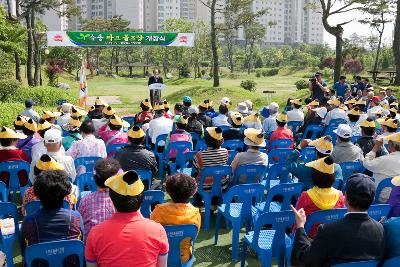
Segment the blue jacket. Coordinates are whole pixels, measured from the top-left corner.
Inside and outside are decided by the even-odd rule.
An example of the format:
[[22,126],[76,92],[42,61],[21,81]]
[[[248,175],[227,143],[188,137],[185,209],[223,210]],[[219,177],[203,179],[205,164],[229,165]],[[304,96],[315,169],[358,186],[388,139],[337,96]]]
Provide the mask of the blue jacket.
[[400,256],[400,217],[393,217],[386,222],[384,223],[385,237],[385,258],[390,258]]
[[[305,166],[305,164],[300,158],[300,151],[296,149],[295,149],[289,157],[286,163],[289,172],[294,176],[298,178],[299,182],[303,183],[305,188],[305,189],[309,189],[313,185],[312,178],[312,168]],[[343,180],[342,171],[340,165],[335,163],[334,166],[334,172],[336,179],[338,179]]]

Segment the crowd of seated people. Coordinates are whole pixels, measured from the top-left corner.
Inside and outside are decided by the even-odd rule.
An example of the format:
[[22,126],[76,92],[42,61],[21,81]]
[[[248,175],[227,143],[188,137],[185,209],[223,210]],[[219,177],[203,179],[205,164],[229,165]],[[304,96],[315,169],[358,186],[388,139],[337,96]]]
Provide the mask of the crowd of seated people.
[[[275,101],[257,111],[250,100],[235,104],[226,96],[213,108],[214,102],[208,99],[195,106],[191,97],[186,96],[171,110],[167,99],[153,105],[146,99],[140,102],[140,112],[135,115],[131,125],[99,96],[88,112],[68,103],[61,105],[61,112],[46,111],[40,116],[33,110],[34,100],[26,100],[26,109],[16,118],[13,129],[3,126],[0,132],[0,162],[25,161],[30,165],[30,170],[23,170],[17,175],[20,186],[30,185],[22,199],[22,210],[30,202],[40,200],[42,207],[36,212],[25,217],[22,224],[23,256],[27,247],[37,243],[67,239],[75,239],[84,241],[86,266],[132,266],[167,266],[169,247],[168,238],[163,225],[195,224],[201,233],[202,194],[197,193],[202,173],[206,168],[230,165],[233,173],[221,178],[221,193],[226,193],[233,185],[233,178],[239,167],[250,165],[264,166],[268,169],[276,160],[275,156],[269,158],[268,153],[282,148],[291,150],[288,158],[283,163],[290,175],[290,182],[303,183],[303,192],[292,203],[296,222],[293,226],[293,246],[291,261],[294,266],[326,266],[341,262],[376,259],[380,260],[400,256],[400,165],[400,134],[398,130],[398,102],[389,89],[375,97],[370,86],[353,92],[343,77],[334,87],[338,94],[334,96],[319,77],[310,87],[311,99],[288,99],[284,112]],[[194,151],[190,175],[184,171],[165,176],[164,183],[160,185],[161,171],[171,171],[168,165],[158,164],[167,157],[162,153],[176,142],[187,142],[192,147],[180,152],[171,148],[168,157],[172,162],[190,151]],[[343,219],[322,225],[314,224],[308,234],[304,230],[306,218],[315,212],[345,207],[349,211]],[[147,189],[165,189],[171,200],[154,206],[149,219],[143,217],[140,211]],[[376,198],[379,203],[391,204],[390,220],[377,222],[368,216],[367,211]],[[96,187],[93,193],[81,197],[76,181],[80,174],[91,174]],[[180,246],[182,262],[189,260],[194,253],[190,239],[184,239]],[[91,171],[75,165],[75,160],[84,157],[99,157]],[[343,163],[359,162],[363,168],[350,177],[344,175]],[[202,192],[212,192],[213,176],[204,177]],[[234,153],[223,144],[229,141],[242,142],[243,147]],[[391,185],[380,192],[376,191],[380,182],[391,177]],[[149,171],[152,175],[151,183],[142,180],[139,171]],[[310,125],[317,125],[320,131],[316,137],[306,131]],[[10,181],[9,173],[1,171],[0,178],[8,187]],[[215,195],[212,199],[212,211],[221,203],[221,198]],[[122,144],[114,154],[106,152],[112,144]],[[315,151],[313,159],[307,160],[303,154],[310,150]],[[272,145],[272,141],[289,140],[285,146]],[[77,257],[68,257],[68,263],[72,266],[77,264]],[[252,183],[260,183],[267,177],[257,176]],[[237,181],[239,185],[250,179],[240,176]],[[200,141],[204,144],[202,148],[196,148]],[[344,245],[338,249],[336,242]],[[337,188],[337,181],[343,188]],[[69,209],[63,204],[69,202]],[[295,128],[290,125],[297,121]]]

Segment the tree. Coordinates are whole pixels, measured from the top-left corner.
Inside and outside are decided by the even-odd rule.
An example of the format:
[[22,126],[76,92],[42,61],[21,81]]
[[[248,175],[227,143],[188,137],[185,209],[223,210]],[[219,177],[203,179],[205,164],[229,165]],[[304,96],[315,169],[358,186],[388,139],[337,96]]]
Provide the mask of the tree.
[[364,19],[360,20],[361,23],[366,24],[378,32],[378,43],[376,49],[376,53],[374,62],[373,71],[377,71],[378,67],[379,58],[381,49],[382,39],[385,29],[386,24],[392,21],[390,17],[392,12],[391,13],[392,5],[392,0],[377,0],[370,3],[366,4],[363,10],[364,13],[368,13],[370,16]]
[[[335,5],[338,2],[335,0],[319,0],[320,5],[319,5],[322,9],[322,22],[324,27],[326,31],[334,36],[336,40],[336,45],[335,49],[336,51],[336,55],[334,73],[334,81],[338,81],[340,76],[342,63],[343,60],[342,56],[343,40],[343,33],[344,31],[343,26],[353,21],[354,19],[349,18],[345,21],[336,25],[330,24],[328,20],[331,16],[336,15],[344,14],[347,16],[348,12],[359,9],[360,5],[357,4],[364,4],[368,2],[368,0],[345,0],[339,1],[343,4],[341,6]],[[316,1],[310,4],[310,7],[316,10],[318,9],[318,5]]]
[[321,64],[320,62],[319,68],[322,69],[326,68],[333,69],[335,65],[335,58],[331,57],[326,57],[321,59]]
[[396,14],[395,26],[393,42],[393,54],[395,62],[396,70],[396,74],[395,85],[399,85],[400,87],[400,1],[397,1]]
[[[246,61],[247,71],[249,75],[250,73],[252,68],[253,62],[253,55],[254,47],[255,43],[261,40],[265,36],[266,30],[263,25],[262,25],[258,22],[253,22],[252,24],[248,25],[245,26],[245,47]],[[273,25],[272,21],[270,25]]]
[[344,64],[344,70],[348,73],[352,73],[350,74],[354,75],[358,74],[362,72],[364,68],[361,62],[362,61],[360,61],[356,59],[348,59],[350,60],[346,60]]
[[[252,0],[231,0],[223,4],[217,0],[200,0],[203,5],[210,9],[210,38],[212,54],[213,68],[213,86],[217,88],[220,84],[219,77],[219,63],[218,46],[217,41],[218,32],[222,30],[237,29],[241,26],[248,24],[252,24],[250,22],[255,20],[256,18],[265,14],[266,10],[261,10],[257,12],[253,13],[249,8],[251,6]],[[223,14],[224,17],[231,16],[231,20],[229,25],[217,25],[216,18],[217,13]]]

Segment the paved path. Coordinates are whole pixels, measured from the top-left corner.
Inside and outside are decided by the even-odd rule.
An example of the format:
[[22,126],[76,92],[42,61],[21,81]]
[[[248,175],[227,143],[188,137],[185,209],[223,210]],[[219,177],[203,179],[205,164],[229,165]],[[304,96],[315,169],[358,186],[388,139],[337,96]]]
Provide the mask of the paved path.
[[[100,98],[104,100],[104,101],[110,105],[115,104],[122,104],[122,102],[119,98],[119,96],[100,96]],[[95,99],[98,97],[96,96],[89,96],[88,101],[88,105],[94,105]]]

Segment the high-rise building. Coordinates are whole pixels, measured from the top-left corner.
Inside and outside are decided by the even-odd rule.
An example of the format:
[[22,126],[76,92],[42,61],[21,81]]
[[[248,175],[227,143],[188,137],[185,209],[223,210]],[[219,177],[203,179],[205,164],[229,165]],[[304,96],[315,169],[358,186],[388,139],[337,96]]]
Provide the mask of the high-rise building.
[[262,42],[264,46],[270,46],[305,42],[304,43],[316,44],[323,43],[323,35],[324,31],[320,10],[313,10],[308,7],[310,0],[255,0],[252,4],[253,13],[265,9],[267,10],[266,14],[257,19],[258,21],[266,27],[266,34]]
[[196,0],[145,0],[144,7],[144,30],[152,32],[155,31],[161,31],[163,23],[168,19],[173,18],[180,18],[182,13],[181,10],[181,2],[185,1],[186,5],[185,10],[183,13],[188,16],[189,14],[188,8],[189,6],[189,2],[192,2]]
[[79,30],[81,27],[81,20],[98,18],[107,19],[111,19],[113,16],[120,15],[125,19],[130,21],[129,27],[133,29],[140,30],[144,29],[143,14],[143,0],[76,0],[76,6],[80,8],[80,17],[72,17],[70,24],[70,30]]

